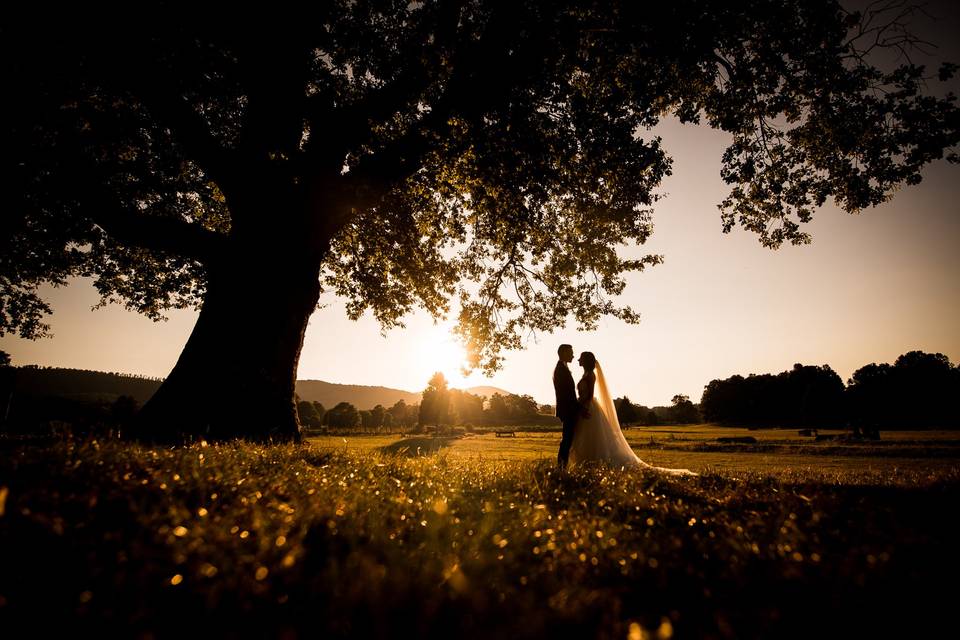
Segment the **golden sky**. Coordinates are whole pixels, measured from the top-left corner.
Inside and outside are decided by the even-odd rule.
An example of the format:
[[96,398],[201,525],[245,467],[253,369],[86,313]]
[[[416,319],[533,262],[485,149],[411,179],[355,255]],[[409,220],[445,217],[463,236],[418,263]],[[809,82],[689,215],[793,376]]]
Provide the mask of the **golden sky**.
[[[350,322],[335,298],[321,299],[330,305],[314,313],[309,326],[297,377],[420,391],[433,371],[441,368],[457,387],[489,383],[517,393],[530,393],[541,402],[553,402],[551,375],[558,343],[571,343],[576,351],[592,350],[604,368],[612,393],[646,405],[668,404],[674,394],[683,393],[698,401],[707,382],[735,374],[778,372],[796,364],[830,364],[845,381],[855,369],[869,362],[891,362],[900,354],[915,349],[946,354],[955,363],[960,362],[960,167],[943,162],[927,168],[922,184],[902,190],[890,202],[852,217],[829,205],[817,212],[807,230],[813,234],[812,245],[770,251],[760,246],[754,235],[740,229],[722,235],[717,205],[728,192],[719,175],[719,160],[729,138],[719,131],[667,122],[656,129],[674,160],[674,172],[661,186],[668,197],[657,204],[653,238],[631,254],[663,253],[666,263],[632,276],[622,299],[643,314],[639,326],[608,318],[595,333],[577,333],[571,327],[530,341],[524,351],[509,353],[504,369],[489,380],[477,374],[463,381],[455,370],[456,350],[443,323],[435,327],[425,313],[409,317],[406,329],[390,331],[384,339],[372,317]],[[195,312],[172,312],[168,322],[156,324],[116,305],[90,312],[98,297],[88,281],[77,280],[68,287],[46,290],[56,313],[50,321],[55,338],[31,342],[8,336],[0,339],[0,348],[10,353],[15,364],[36,364],[165,376],[172,367],[192,328]],[[936,23],[930,38],[942,43],[941,56],[960,61],[956,39],[957,11]]]

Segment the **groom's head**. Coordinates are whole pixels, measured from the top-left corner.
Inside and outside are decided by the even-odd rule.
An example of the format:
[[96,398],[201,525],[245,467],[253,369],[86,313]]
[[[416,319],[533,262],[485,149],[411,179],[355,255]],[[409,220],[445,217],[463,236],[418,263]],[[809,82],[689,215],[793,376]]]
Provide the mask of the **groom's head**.
[[568,344],[561,344],[558,349],[558,355],[560,360],[566,363],[572,362],[574,357],[574,353],[572,345]]

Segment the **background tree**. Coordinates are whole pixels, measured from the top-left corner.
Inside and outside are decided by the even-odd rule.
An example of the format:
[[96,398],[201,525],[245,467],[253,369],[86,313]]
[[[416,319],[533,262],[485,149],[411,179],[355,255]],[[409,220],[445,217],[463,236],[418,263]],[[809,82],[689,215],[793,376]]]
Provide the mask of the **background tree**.
[[955,399],[960,397],[960,369],[951,365],[946,355],[912,351],[898,357],[893,365],[871,363],[855,371],[849,380],[846,392],[846,403],[849,417],[855,428],[874,430],[881,428],[895,428],[900,429],[960,426],[960,422]]
[[360,425],[363,430],[368,432],[373,431],[374,427],[373,417],[371,411],[367,410],[359,410],[360,421]]
[[845,387],[842,380],[829,365],[815,366],[805,366],[797,363],[791,371],[785,375],[787,388],[785,394],[789,399],[789,403],[784,408],[783,423],[788,424],[821,426],[842,426],[845,421],[843,404]]
[[[388,411],[393,418],[394,425],[401,427],[411,427],[415,421],[411,421],[410,416],[413,412],[409,406],[401,399],[396,402]],[[415,415],[419,415],[419,409],[418,407]]]
[[455,422],[451,409],[451,399],[446,378],[441,372],[436,372],[430,379],[426,388],[423,392],[419,410],[419,424],[424,426],[433,425],[449,425]]
[[315,401],[311,404],[313,404],[314,410],[316,414],[316,426],[318,427],[325,424],[325,420],[326,410],[322,403]]
[[376,430],[380,430],[384,425],[384,418],[386,414],[386,410],[382,405],[378,404],[370,410],[371,416],[371,426]]
[[419,412],[420,406],[418,402],[408,407],[407,414],[403,426],[409,429],[416,427],[419,422]]
[[126,395],[120,395],[110,406],[110,418],[113,423],[124,427],[130,424],[139,407],[139,403],[133,397]]
[[845,396],[845,407],[852,426],[856,431],[879,429],[879,427],[889,425],[888,417],[891,412],[891,403],[896,396],[891,373],[891,366],[885,363],[881,364],[871,363],[856,370],[848,380]]
[[705,387],[700,404],[704,419],[710,422],[724,422],[732,420],[737,416],[743,415],[741,387],[744,378],[738,374],[726,379],[713,379]]
[[846,422],[843,382],[829,365],[812,366],[796,363],[792,370],[775,374],[751,374],[746,378],[736,375],[724,380],[713,380],[705,387],[700,406],[705,419],[712,422],[738,423],[743,425],[841,427]]
[[[658,139],[645,133],[667,115],[731,133],[721,172],[732,191],[720,205],[724,232],[740,223],[769,247],[810,241],[802,226],[829,197],[850,213],[883,202],[900,186],[918,183],[922,166],[945,155],[959,139],[955,100],[922,95],[928,71],[909,62],[885,71],[871,65],[867,53],[885,46],[910,47],[911,37],[878,38],[876,15],[848,13],[834,0],[750,0],[734,3],[553,0],[410,2],[374,1],[304,5],[294,14],[256,12],[254,24],[235,24],[218,7],[166,4],[146,21],[88,5],[57,6],[23,2],[8,10],[1,47],[8,112],[3,124],[4,233],[0,234],[0,331],[38,338],[47,332],[39,286],[91,275],[104,303],[115,300],[156,319],[168,308],[200,307],[196,326],[170,375],[141,412],[140,437],[153,440],[300,437],[292,392],[305,329],[322,287],[345,298],[351,318],[369,310],[387,328],[417,305],[438,317],[455,308],[472,364],[495,369],[501,349],[519,347],[525,330],[552,330],[571,318],[588,330],[606,313],[635,323],[638,313],[615,303],[629,273],[660,262],[659,256],[622,260],[616,247],[647,240],[658,186],[671,164]],[[955,67],[943,66],[938,79],[949,79]]]
[[319,428],[322,423],[322,416],[317,411],[313,402],[302,400],[297,403],[297,410],[300,423],[305,426],[313,428]]
[[539,413],[536,401],[529,394],[509,394],[505,400],[507,406],[508,416],[511,420],[520,421],[534,417]]
[[483,402],[483,397],[458,389],[450,389],[450,398],[452,413],[456,416],[459,423],[468,423],[473,424],[483,419],[484,415]]
[[690,401],[689,396],[678,394],[672,398],[672,405],[670,408],[670,420],[675,423],[680,424],[690,424],[699,422],[700,418],[699,412],[696,406]]
[[327,412],[327,418],[328,426],[332,428],[358,428],[361,424],[361,418],[360,413],[353,404],[345,402],[340,402]]
[[624,396],[623,398],[614,399],[618,420],[621,425],[632,424],[639,420],[639,414],[636,406],[632,404],[628,397]]
[[915,425],[922,428],[942,427],[958,423],[957,412],[954,404],[960,396],[960,388],[956,384],[957,379],[948,357],[941,353],[926,353],[922,351],[912,351],[898,357],[892,369],[893,379],[898,394],[894,397],[898,400],[890,416],[891,422],[907,425]]
[[499,393],[494,393],[489,399],[489,405],[487,411],[490,420],[495,423],[501,423],[509,419],[509,411],[505,396]]

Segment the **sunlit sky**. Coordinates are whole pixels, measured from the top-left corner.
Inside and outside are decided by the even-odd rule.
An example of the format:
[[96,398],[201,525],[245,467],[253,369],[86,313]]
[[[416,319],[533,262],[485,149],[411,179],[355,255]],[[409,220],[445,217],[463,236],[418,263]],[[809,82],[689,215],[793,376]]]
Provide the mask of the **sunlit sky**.
[[[729,191],[719,177],[720,157],[730,138],[719,131],[667,122],[657,128],[674,160],[674,171],[660,189],[669,195],[656,206],[654,235],[644,247],[624,249],[624,254],[663,253],[666,263],[631,276],[622,299],[643,314],[639,326],[607,318],[595,332],[576,332],[572,326],[531,339],[523,351],[509,353],[504,368],[490,379],[476,373],[465,379],[457,372],[458,348],[448,333],[453,319],[435,324],[424,312],[408,317],[406,329],[391,330],[382,338],[376,321],[367,316],[354,323],[346,318],[342,304],[330,296],[310,320],[297,378],[421,391],[433,370],[442,369],[454,386],[494,385],[516,393],[529,393],[542,403],[553,402],[551,376],[558,343],[571,343],[576,351],[593,350],[604,370],[612,393],[649,406],[666,404],[679,392],[698,402],[707,382],[735,374],[778,372],[798,363],[831,365],[845,381],[855,369],[869,362],[892,362],[898,355],[913,349],[944,353],[956,364],[960,359],[960,167],[943,162],[927,168],[921,185],[903,189],[889,203],[853,216],[826,205],[806,228],[813,234],[813,244],[771,251],[760,246],[755,235],[740,229],[722,235],[717,204]],[[0,348],[12,355],[13,362],[165,376],[175,363],[197,316],[194,311],[172,311],[168,322],[155,323],[115,305],[91,312],[98,298],[89,280],[75,280],[67,287],[44,290],[55,311],[50,323],[55,337],[31,342],[10,336],[0,337]],[[959,61],[954,35],[960,31],[955,12],[939,22],[931,38],[945,43],[940,53]]]

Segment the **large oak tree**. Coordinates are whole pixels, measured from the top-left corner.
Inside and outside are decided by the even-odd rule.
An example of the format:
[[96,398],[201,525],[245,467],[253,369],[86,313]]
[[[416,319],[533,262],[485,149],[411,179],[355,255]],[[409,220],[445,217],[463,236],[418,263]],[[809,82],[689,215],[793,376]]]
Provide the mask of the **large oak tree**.
[[323,289],[342,295],[353,318],[369,310],[388,328],[417,306],[437,315],[459,309],[460,332],[480,366],[497,367],[499,350],[519,345],[522,331],[554,329],[570,317],[589,328],[605,313],[636,322],[636,312],[613,301],[624,287],[623,274],[658,262],[659,256],[623,260],[616,248],[648,239],[657,187],[670,170],[670,159],[649,129],[668,115],[726,130],[732,137],[721,170],[732,191],[720,208],[725,231],[740,223],[771,247],[810,240],[801,227],[829,197],[850,212],[885,201],[900,185],[918,183],[923,165],[950,154],[959,137],[954,98],[924,96],[929,71],[906,60],[883,70],[871,62],[874,52],[911,46],[900,9],[852,14],[831,0],[751,0],[735,3],[544,0],[411,2],[404,0],[350,0],[243,18],[237,4],[224,11],[167,3],[110,13],[79,5],[56,12],[43,5],[6,17],[0,36],[4,68],[2,256],[0,260],[0,330],[35,339],[45,334],[47,306],[37,293],[40,285],[90,275],[102,296],[157,319],[167,308],[199,307],[197,324],[173,371],[141,413],[140,437],[157,440],[300,437],[292,391],[305,328]]

